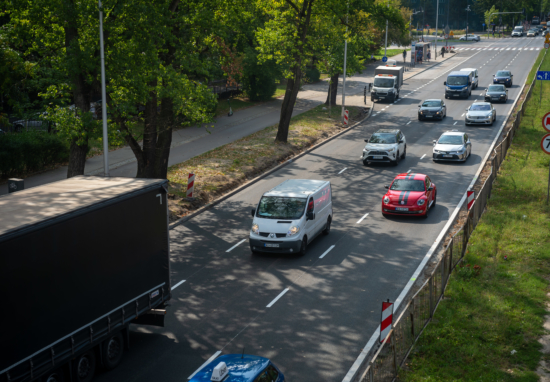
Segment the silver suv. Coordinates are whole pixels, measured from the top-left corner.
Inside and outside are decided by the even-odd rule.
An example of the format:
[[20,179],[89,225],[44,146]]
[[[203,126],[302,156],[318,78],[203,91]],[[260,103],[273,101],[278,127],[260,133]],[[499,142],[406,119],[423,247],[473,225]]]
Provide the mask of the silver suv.
[[397,165],[401,159],[405,159],[406,155],[406,139],[403,133],[397,129],[380,129],[373,134],[369,139],[365,139],[366,145],[363,150],[362,159],[363,163],[365,166],[372,162],[381,162],[392,163],[393,165]]

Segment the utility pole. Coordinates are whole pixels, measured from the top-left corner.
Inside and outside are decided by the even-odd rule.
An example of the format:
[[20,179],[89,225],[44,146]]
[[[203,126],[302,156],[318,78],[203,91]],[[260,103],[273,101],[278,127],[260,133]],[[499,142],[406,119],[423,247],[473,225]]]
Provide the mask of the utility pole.
[[103,28],[103,22],[102,5],[101,0],[98,0],[99,13],[100,31],[100,50],[101,72],[101,78],[102,108],[103,132],[104,172],[104,177],[109,177],[108,143],[107,120],[107,107],[106,96],[105,63],[104,51]]
[[[385,42],[385,48],[384,57],[386,57],[387,49],[387,44],[388,28],[388,19],[386,19],[386,25]],[[387,5],[388,9],[389,7],[389,2]]]
[[435,42],[434,46],[435,46],[434,58],[436,61],[437,57],[437,50],[438,32],[438,24],[439,8],[439,4],[440,0],[436,0],[437,5],[436,8],[436,29]]
[[469,26],[469,22],[468,18],[470,10],[470,6],[468,4],[466,10],[467,14],[467,18],[466,31],[466,41],[468,41],[467,38],[468,40]]
[[422,42],[424,42],[424,37],[425,21],[425,13],[423,7],[422,8],[421,7],[423,14],[422,35]]
[[[343,79],[342,100],[342,113],[341,117],[342,119],[342,123],[344,122],[345,106],[345,89],[346,75],[347,53],[347,37],[348,27],[346,26],[345,46],[344,49],[344,58]],[[346,16],[346,24],[348,23],[349,9],[349,0],[348,1],[348,13]]]

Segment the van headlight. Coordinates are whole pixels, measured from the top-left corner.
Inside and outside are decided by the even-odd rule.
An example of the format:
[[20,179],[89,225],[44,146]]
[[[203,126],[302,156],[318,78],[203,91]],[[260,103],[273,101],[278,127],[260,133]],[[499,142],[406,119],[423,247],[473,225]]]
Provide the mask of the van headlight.
[[287,237],[293,236],[297,234],[300,230],[301,229],[297,226],[291,226],[287,232]]
[[259,234],[259,225],[255,223],[252,225],[251,232],[255,234]]
[[384,204],[388,204],[390,201],[389,197],[387,196],[386,195],[383,199]]
[[425,204],[425,199],[420,199],[417,201],[417,205],[421,206]]

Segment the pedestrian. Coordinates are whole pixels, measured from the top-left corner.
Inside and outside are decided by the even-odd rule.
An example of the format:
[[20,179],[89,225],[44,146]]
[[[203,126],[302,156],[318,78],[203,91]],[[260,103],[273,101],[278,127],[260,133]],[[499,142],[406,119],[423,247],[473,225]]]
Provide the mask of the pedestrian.
[[431,50],[428,50],[427,55],[427,61],[429,62],[431,58]]
[[377,60],[376,59],[372,53],[371,54],[370,60],[373,62]]
[[404,63],[406,63],[406,59],[407,53],[406,49],[404,49],[402,54],[403,56]]
[[444,58],[445,48],[446,47],[442,47],[441,50],[441,54],[442,58]]

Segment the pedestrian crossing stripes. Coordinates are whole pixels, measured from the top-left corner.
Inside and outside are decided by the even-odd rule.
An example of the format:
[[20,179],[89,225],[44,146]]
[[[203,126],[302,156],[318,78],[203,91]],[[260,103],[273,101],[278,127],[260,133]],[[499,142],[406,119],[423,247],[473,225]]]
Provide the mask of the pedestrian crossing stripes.
[[538,47],[486,47],[480,47],[478,48],[455,48],[456,51],[478,51],[482,50],[493,51],[508,51],[512,50],[513,51],[517,50],[519,51],[523,50],[530,51],[538,51],[542,48]]

